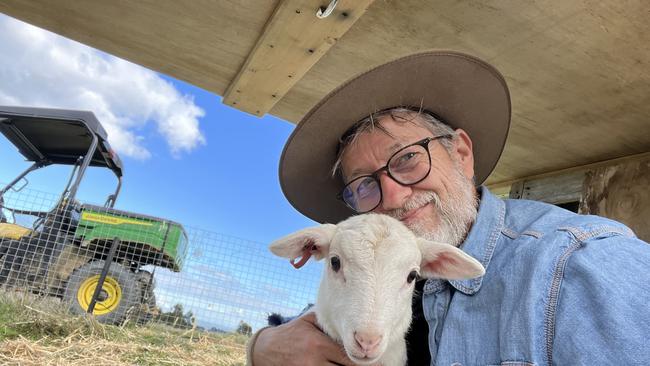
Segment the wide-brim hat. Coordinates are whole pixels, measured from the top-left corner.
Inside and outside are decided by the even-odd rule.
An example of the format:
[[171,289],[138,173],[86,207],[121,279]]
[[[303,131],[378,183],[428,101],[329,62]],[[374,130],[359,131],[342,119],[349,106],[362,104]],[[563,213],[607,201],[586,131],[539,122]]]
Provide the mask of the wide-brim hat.
[[311,109],[299,123],[287,141],[280,160],[279,173],[282,190],[289,202],[301,213],[318,222],[336,223],[354,214],[337,196],[344,184],[339,177],[333,177],[331,171],[336,159],[339,139],[353,124],[375,112],[395,107],[416,107],[432,112],[453,128],[460,128],[466,131],[473,142],[475,178],[476,184],[481,184],[493,170],[504,148],[510,122],[511,109],[509,92],[503,76],[491,65],[473,56],[453,51],[431,51],[410,55],[381,65],[351,79],[330,93]]

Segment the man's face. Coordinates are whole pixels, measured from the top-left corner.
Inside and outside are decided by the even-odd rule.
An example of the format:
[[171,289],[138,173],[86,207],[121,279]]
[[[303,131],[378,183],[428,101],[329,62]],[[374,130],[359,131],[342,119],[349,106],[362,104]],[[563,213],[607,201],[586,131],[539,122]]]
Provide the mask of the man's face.
[[[431,158],[431,170],[427,177],[415,185],[407,186],[397,183],[384,172],[380,173],[378,178],[382,189],[382,201],[373,212],[386,214],[401,220],[418,235],[433,240],[458,246],[462,243],[476,215],[476,192],[471,179],[474,173],[471,141],[464,131],[457,130],[459,136],[453,142],[451,154],[437,141],[433,141],[428,145]],[[388,115],[378,121],[389,134],[377,129],[360,135],[353,144],[348,147],[342,157],[342,172],[345,183],[361,175],[370,174],[384,166],[389,158],[400,148],[428,137],[434,137],[431,131],[417,124],[402,121],[396,122]]]

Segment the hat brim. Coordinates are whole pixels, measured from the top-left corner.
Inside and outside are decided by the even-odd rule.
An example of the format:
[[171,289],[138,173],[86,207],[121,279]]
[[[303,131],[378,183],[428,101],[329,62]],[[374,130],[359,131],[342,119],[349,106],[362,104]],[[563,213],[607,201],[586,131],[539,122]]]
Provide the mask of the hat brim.
[[342,134],[356,122],[375,112],[394,107],[404,106],[421,107],[436,114],[452,127],[464,129],[473,141],[475,177],[477,184],[481,184],[493,170],[503,150],[509,129],[511,110],[509,91],[502,75],[491,65],[473,56],[451,51],[431,51],[407,56],[379,66],[353,78],[330,93],[306,114],[289,137],[282,154],[279,168],[280,184],[287,199],[299,212],[318,222],[336,223],[354,214],[344,203],[336,198],[343,186],[342,182],[330,173],[336,158],[337,145]]

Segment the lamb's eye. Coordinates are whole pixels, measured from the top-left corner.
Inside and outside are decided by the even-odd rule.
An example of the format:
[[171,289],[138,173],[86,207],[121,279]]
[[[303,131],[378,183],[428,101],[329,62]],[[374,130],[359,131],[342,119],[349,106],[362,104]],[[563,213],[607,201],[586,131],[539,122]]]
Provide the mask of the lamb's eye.
[[411,283],[416,279],[418,275],[416,271],[411,271],[408,276],[407,279],[407,283]]
[[333,256],[332,258],[331,256],[330,262],[332,269],[336,272],[338,272],[340,269],[341,264],[340,261],[339,257],[335,256]]

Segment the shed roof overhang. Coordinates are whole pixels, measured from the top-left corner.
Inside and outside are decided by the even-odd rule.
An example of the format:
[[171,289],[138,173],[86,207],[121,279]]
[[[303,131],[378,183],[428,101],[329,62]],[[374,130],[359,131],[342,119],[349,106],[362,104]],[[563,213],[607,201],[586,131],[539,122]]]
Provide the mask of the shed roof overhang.
[[295,123],[327,93],[349,78],[379,64],[416,51],[432,49],[452,49],[473,54],[490,62],[502,72],[510,86],[513,110],[510,135],[501,160],[486,183],[494,185],[534,175],[650,152],[650,21],[650,4],[644,0],[567,1],[563,2],[535,1],[454,1],[401,0],[397,1],[340,0],[332,13],[325,19],[316,18],[317,9],[328,6],[330,0],[232,1],[145,1],[3,0],[0,4],[3,13],[200,87],[224,97],[224,103],[257,115],[269,113]]

